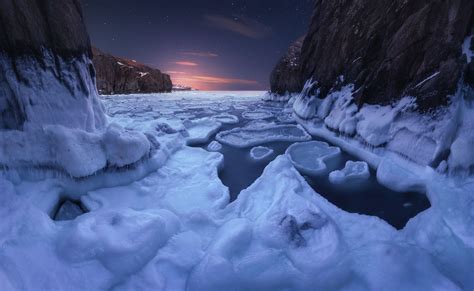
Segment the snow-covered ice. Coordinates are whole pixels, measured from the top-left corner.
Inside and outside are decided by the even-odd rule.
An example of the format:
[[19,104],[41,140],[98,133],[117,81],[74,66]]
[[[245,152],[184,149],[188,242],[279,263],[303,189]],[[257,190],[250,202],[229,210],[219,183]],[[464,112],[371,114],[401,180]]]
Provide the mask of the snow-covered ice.
[[336,184],[340,184],[349,183],[355,181],[361,181],[366,180],[370,177],[370,173],[369,168],[367,163],[362,161],[348,161],[343,169],[334,171],[329,174],[329,178],[330,182]]
[[207,147],[208,151],[216,152],[221,150],[222,149],[222,145],[218,142],[216,141],[212,141]]
[[273,154],[273,149],[267,147],[259,146],[251,149],[250,154],[251,158],[255,160],[261,160],[266,158]]
[[279,141],[303,141],[310,140],[311,136],[301,127],[296,125],[273,125],[268,126],[245,128],[235,128],[231,130],[219,132],[216,136],[216,139],[222,143],[232,146],[241,148],[253,146],[268,142]]
[[341,150],[339,148],[330,146],[328,143],[319,141],[309,141],[311,142],[296,143],[289,147],[286,153],[289,157],[293,164],[298,170],[307,175],[319,175],[325,173],[327,169],[326,163],[330,163],[339,158],[341,154]]
[[239,123],[239,119],[237,116],[229,114],[224,114],[226,113],[222,114],[221,114],[213,116],[214,119],[223,124],[235,124]]
[[211,118],[203,118],[195,120],[187,120],[183,123],[186,129],[189,136],[187,139],[187,143],[190,145],[199,144],[207,142],[211,136],[217,132],[220,128],[222,124],[219,122]]
[[[404,229],[398,231],[382,219],[343,211],[315,192],[295,167],[313,172],[340,155],[340,149],[318,141],[295,144],[269,164],[259,178],[230,204],[229,190],[219,179],[218,170],[224,162],[223,154],[186,146],[186,141],[205,142],[222,125],[214,118],[217,109],[227,107],[246,111],[260,101],[264,92],[179,92],[170,94],[103,97],[112,125],[89,133],[55,125],[44,129],[45,136],[38,131],[18,133],[4,130],[1,137],[14,137],[16,144],[2,142],[2,165],[8,165],[0,173],[0,280],[2,290],[300,290],[473,290],[474,282],[471,272],[474,263],[474,179],[470,176],[449,176],[395,153],[402,148],[394,144],[391,150],[366,144],[367,140],[377,143],[385,139],[388,147],[402,128],[416,134],[416,141],[429,132],[425,127],[415,128],[415,116],[394,104],[381,109],[392,122],[381,122],[377,137],[370,137],[368,124],[360,124],[363,139],[351,139],[328,130],[322,125],[336,105],[346,105],[327,120],[337,129],[349,135],[356,119],[356,132],[360,122],[374,116],[374,108],[365,109],[368,113],[352,112],[350,102],[337,102],[341,94],[328,101],[316,99],[312,119],[299,120],[309,131],[358,156],[376,170],[380,181],[400,189],[414,188],[424,190],[433,206],[411,219]],[[271,141],[306,141],[312,138],[300,125],[280,125],[267,123],[217,133],[220,142],[239,147],[248,147]],[[462,169],[470,162],[462,163],[463,143],[469,142],[472,115],[469,102],[456,103],[464,114],[454,123],[456,145],[439,145],[435,148],[451,148],[454,152],[448,167]],[[64,199],[79,200],[87,212],[72,220],[55,221],[49,216]],[[63,143],[62,155],[51,156],[47,146],[38,147],[33,152],[27,139],[50,145],[53,138]],[[192,114],[205,111],[208,118],[184,121],[173,114],[193,107]],[[58,167],[82,174],[80,178],[54,172]],[[429,137],[437,142],[436,134],[450,128],[446,125],[445,130],[437,129]],[[15,145],[24,146],[23,159]],[[117,143],[106,150],[103,143]],[[425,146],[430,143],[420,141],[416,146]],[[7,155],[16,152],[14,159]],[[68,149],[75,153],[68,157]]]
[[251,120],[258,120],[265,119],[273,117],[273,114],[269,111],[261,110],[257,110],[255,111],[246,111],[242,113],[243,118]]

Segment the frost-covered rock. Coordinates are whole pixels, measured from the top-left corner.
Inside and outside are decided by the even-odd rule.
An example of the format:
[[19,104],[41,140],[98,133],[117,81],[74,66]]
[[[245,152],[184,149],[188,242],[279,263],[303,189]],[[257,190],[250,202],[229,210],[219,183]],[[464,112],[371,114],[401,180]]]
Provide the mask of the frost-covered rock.
[[74,219],[83,214],[84,214],[84,212],[78,204],[76,204],[69,200],[68,200],[64,202],[64,203],[60,205],[59,209],[54,218],[57,221],[73,220]]
[[310,93],[313,88],[317,83],[312,81],[313,80],[308,80],[305,84],[301,93],[294,99],[293,104],[293,109],[296,115],[304,120],[313,118],[316,112],[316,108],[318,103],[317,96],[310,95]]
[[349,183],[355,181],[361,181],[366,180],[370,177],[370,173],[369,168],[367,163],[362,161],[347,161],[344,168],[342,170],[338,170],[334,171],[329,174],[329,181],[334,184],[340,184]]
[[222,148],[222,144],[220,144],[220,143],[216,141],[212,141],[207,147],[207,150],[213,152],[217,152],[221,150]]
[[292,145],[287,149],[286,153],[289,157],[295,167],[296,168],[303,173],[309,175],[319,175],[327,171],[327,164],[340,157],[341,151],[339,148],[330,146],[327,143],[318,141],[311,141],[309,142],[297,143]]
[[274,150],[270,148],[261,146],[259,146],[251,149],[250,154],[251,158],[255,160],[260,160],[264,159],[268,157],[274,153]]
[[220,142],[231,146],[244,148],[264,143],[278,141],[303,141],[310,140],[311,136],[300,126],[292,125],[267,125],[269,126],[255,127],[235,128],[231,130],[219,132],[216,136],[216,139]]

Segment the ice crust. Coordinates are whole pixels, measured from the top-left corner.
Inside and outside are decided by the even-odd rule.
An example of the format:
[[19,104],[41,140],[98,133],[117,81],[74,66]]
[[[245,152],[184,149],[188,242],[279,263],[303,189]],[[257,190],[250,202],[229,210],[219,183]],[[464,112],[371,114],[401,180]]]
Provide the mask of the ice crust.
[[310,175],[314,176],[323,174],[327,171],[327,167],[326,163],[329,163],[340,157],[341,151],[339,148],[330,146],[326,142],[314,141],[309,141],[311,142],[295,143],[289,147],[286,152],[296,169],[297,169],[306,175]]
[[210,138],[213,135],[221,128],[222,124],[219,122],[211,118],[200,118],[202,119],[191,120],[187,120],[183,123],[186,129],[188,134],[187,143],[191,145],[206,143]]
[[216,152],[221,150],[222,149],[222,145],[218,142],[216,141],[212,141],[208,146],[208,148],[207,146],[208,151]]
[[[144,95],[118,96],[104,98],[111,116],[113,139],[127,139],[130,131],[145,136],[150,145],[148,157],[131,166],[112,171],[108,170],[80,178],[51,174],[44,168],[26,171],[13,167],[0,171],[0,281],[2,290],[246,290],[473,290],[474,282],[471,270],[474,265],[474,179],[469,176],[448,176],[409,160],[389,151],[371,148],[356,140],[338,135],[315,122],[299,120],[312,134],[323,136],[346,151],[353,152],[374,167],[380,180],[403,189],[412,187],[425,190],[432,206],[409,221],[405,228],[398,231],[379,218],[345,212],[314,192],[293,164],[295,156],[300,163],[338,151],[320,144],[310,148],[306,142],[272,161],[266,168],[261,177],[229,204],[229,191],[218,178],[218,170],[224,161],[222,154],[185,146],[189,134],[186,125],[172,113],[188,106],[205,109],[217,102],[213,92],[182,92],[164,95]],[[239,145],[246,143],[246,139],[268,141],[268,136],[298,132],[292,136],[310,138],[299,126],[254,126],[234,130]],[[50,218],[50,212],[62,198],[78,199],[90,211],[72,220],[56,222]],[[229,107],[244,106],[261,98],[262,94],[249,93],[239,96],[234,93],[219,93]],[[83,138],[92,148],[83,150],[90,157],[107,153],[93,150],[96,143],[102,143],[106,131],[89,133],[95,138]],[[321,106],[331,107],[335,100],[328,102],[322,101],[314,113],[328,116]],[[82,135],[63,127],[63,137],[70,140],[69,133],[77,140]],[[463,115],[456,123],[469,128],[469,118]],[[116,158],[114,161],[135,160],[138,156]],[[198,125],[208,129],[198,132],[207,132],[214,121]],[[41,137],[24,135],[25,139],[41,141]],[[468,107],[461,103],[465,115],[471,114]],[[453,141],[465,135],[461,131],[453,136]],[[132,135],[129,145],[142,137]],[[24,165],[37,164],[24,157]],[[413,118],[404,121],[410,130]],[[124,149],[123,155],[133,154]],[[26,147],[23,156],[31,151]]]
[[264,143],[278,141],[303,141],[310,140],[311,136],[300,126],[292,125],[269,125],[267,126],[263,126],[240,128],[235,128],[231,130],[219,132],[216,136],[216,139],[220,142],[231,146],[243,148],[258,145]]
[[[458,91],[451,98],[451,105],[423,115],[417,112],[415,99],[408,96],[395,103],[386,106],[365,104],[359,108],[355,103],[352,95],[355,89],[353,85],[346,85],[339,91],[332,92],[325,99],[321,100],[308,93],[314,84],[308,81],[302,93],[296,100],[293,106],[295,115],[310,133],[323,135],[326,139],[330,134],[322,133],[326,128],[344,137],[360,143],[358,146],[367,148],[374,152],[393,152],[404,158],[421,165],[437,167],[442,161],[446,161],[449,172],[470,174],[474,165],[474,156],[470,150],[474,144],[474,122],[472,117],[474,93],[473,89],[466,85],[460,84]],[[339,139],[338,143],[347,143]]]
[[362,161],[347,161],[344,168],[342,170],[338,170],[334,171],[329,174],[329,179],[331,183],[336,184],[343,184],[347,183],[367,180],[370,176],[369,168],[367,163]]
[[273,114],[271,112],[263,110],[256,110],[254,111],[246,111],[242,113],[243,118],[251,120],[260,120],[269,118],[273,117]]
[[251,149],[250,154],[251,158],[255,160],[261,160],[266,158],[270,156],[274,153],[274,150],[270,148],[261,146],[259,146]]

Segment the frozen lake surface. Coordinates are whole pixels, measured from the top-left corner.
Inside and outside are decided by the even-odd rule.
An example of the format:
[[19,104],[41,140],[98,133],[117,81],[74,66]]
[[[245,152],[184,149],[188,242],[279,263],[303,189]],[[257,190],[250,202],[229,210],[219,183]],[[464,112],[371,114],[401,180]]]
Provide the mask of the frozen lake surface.
[[[265,92],[179,92],[169,94],[106,96],[101,97],[108,114],[107,127],[91,133],[57,126],[26,133],[11,131],[5,133],[9,146],[0,150],[16,154],[22,162],[3,169],[0,175],[0,285],[6,290],[257,290],[472,290],[474,286],[471,271],[474,264],[474,220],[473,205],[474,181],[470,177],[450,176],[432,168],[419,165],[384,149],[366,147],[347,137],[338,136],[316,118],[295,122],[294,105],[300,114],[312,111],[331,113],[330,124],[340,116],[339,102],[320,101],[308,103],[311,108],[300,108],[304,102],[286,103],[262,102]],[[354,124],[349,122],[340,128],[350,132]],[[374,168],[368,171],[364,163],[354,163],[363,160]],[[375,140],[381,140],[380,131],[376,131]],[[338,97],[350,98],[348,91]],[[367,120],[363,133],[369,133]]]
[[[229,188],[231,201],[235,200],[241,191],[247,188],[261,176],[266,166],[278,156],[284,154],[288,147],[298,141],[286,141],[283,135],[280,142],[277,136],[268,134],[269,141],[265,141],[265,132],[270,132],[279,126],[295,126],[296,122],[288,120],[288,114],[282,103],[262,101],[251,96],[247,98],[240,96],[236,98],[231,96],[227,99],[221,96],[215,101],[210,97],[198,94],[199,98],[189,99],[153,100],[153,97],[106,97],[106,103],[109,113],[115,117],[119,116],[123,117],[128,115],[132,118],[164,118],[170,121],[177,119],[186,122],[209,117],[214,118],[222,124],[218,132],[210,131],[211,135],[207,136],[205,142],[193,143],[193,146],[219,152],[224,155],[224,163],[219,173],[219,177],[225,185]],[[350,182],[346,184],[335,185],[329,182],[328,177],[330,172],[343,169],[346,161],[358,161],[355,157],[343,152],[335,162],[329,164],[319,175],[307,175],[303,172],[304,177],[314,190],[345,211],[356,213],[376,216],[383,219],[398,229],[403,228],[409,219],[430,206],[429,202],[424,193],[408,192],[394,192],[378,183],[374,171],[370,171],[370,178],[362,182]],[[222,133],[242,130],[249,132],[243,138],[241,144],[231,145],[220,142],[221,146],[216,150],[216,136]],[[250,154],[251,149],[256,146],[263,146],[272,149],[273,153],[260,160],[253,159]],[[136,104],[130,112],[122,111],[117,115],[117,107],[124,103]],[[252,130],[258,130],[256,143],[252,134]],[[308,152],[308,160],[316,154]],[[325,141],[318,138],[311,138],[315,140]],[[149,109],[144,111],[141,107]],[[287,137],[288,133],[282,133]]]

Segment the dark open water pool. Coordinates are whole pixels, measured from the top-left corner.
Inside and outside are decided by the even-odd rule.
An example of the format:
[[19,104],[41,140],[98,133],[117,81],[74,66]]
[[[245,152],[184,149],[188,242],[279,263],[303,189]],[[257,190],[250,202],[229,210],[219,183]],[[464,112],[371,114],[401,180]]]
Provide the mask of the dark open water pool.
[[[348,160],[358,161],[355,157],[342,151],[342,157],[335,163],[329,166],[326,174],[315,177],[304,176],[306,180],[313,189],[338,207],[349,212],[376,216],[386,221],[399,230],[404,227],[410,218],[429,208],[430,204],[425,194],[410,192],[401,193],[392,191],[378,183],[372,170],[370,179],[362,182],[339,185],[335,185],[329,182],[328,175],[331,171],[342,169]],[[219,176],[223,183],[229,188],[232,201],[236,199],[241,191],[245,189],[261,176],[265,167],[279,155],[283,154],[293,142],[272,142],[260,144],[274,150],[273,154],[262,160],[253,160],[250,156],[251,147],[245,148],[237,148],[222,144],[220,152],[224,155],[224,166],[221,170]],[[228,113],[238,116],[240,120],[239,124],[229,125],[223,125],[221,131],[227,130],[237,127],[245,126],[249,121],[242,118],[242,110],[235,110]],[[206,143],[197,146],[206,149],[210,142],[214,140],[215,135]],[[266,120],[278,122],[276,118],[271,118]]]

